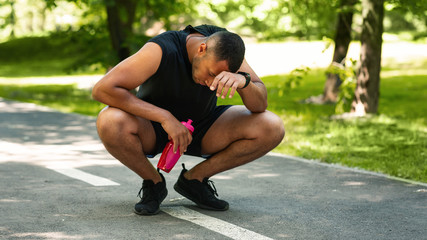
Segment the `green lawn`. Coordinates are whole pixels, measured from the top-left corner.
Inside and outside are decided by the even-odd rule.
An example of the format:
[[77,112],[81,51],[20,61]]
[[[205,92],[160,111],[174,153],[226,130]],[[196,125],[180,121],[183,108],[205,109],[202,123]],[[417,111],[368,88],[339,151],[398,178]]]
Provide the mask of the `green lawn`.
[[[290,77],[286,75],[263,77],[269,92],[269,110],[275,112],[283,119],[286,130],[285,140],[275,149],[276,152],[348,166],[361,168],[417,181],[427,182],[427,74],[419,72],[411,73],[406,65],[403,71],[397,66],[385,66],[382,73],[379,111],[377,115],[363,118],[348,120],[335,120],[330,117],[334,115],[334,105],[322,105],[302,104],[300,101],[314,95],[320,94],[323,90],[325,75],[323,70],[313,70],[301,81],[301,85],[293,89],[285,89],[283,82]],[[48,57],[37,50],[27,55],[21,46],[44,46],[43,41],[37,38],[23,43],[0,43],[0,77],[11,77],[63,75],[82,55],[74,54],[73,49],[79,49],[78,46],[64,48],[54,57]],[[20,85],[18,77],[15,84],[0,84],[0,97],[50,106],[65,112],[72,112],[95,116],[104,105],[92,100],[89,90],[78,89],[75,85]],[[219,100],[219,104],[241,104],[240,98],[236,95],[233,99]],[[54,46],[58,42],[51,39],[45,54],[55,52]],[[427,69],[425,58],[423,66],[417,65],[417,70]],[[21,51],[23,56],[12,56],[14,51]],[[95,71],[86,69],[87,74]]]

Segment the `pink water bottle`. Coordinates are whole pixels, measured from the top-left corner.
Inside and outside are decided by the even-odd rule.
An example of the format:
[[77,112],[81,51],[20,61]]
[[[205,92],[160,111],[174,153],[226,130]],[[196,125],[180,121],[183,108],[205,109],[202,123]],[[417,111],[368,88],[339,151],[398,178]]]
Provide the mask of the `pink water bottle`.
[[[172,139],[171,141],[167,143],[162,153],[158,163],[157,168],[169,173],[176,163],[180,157],[181,156],[179,147],[179,145],[176,153],[173,152],[173,144]],[[192,134],[195,128],[191,125],[192,121],[190,118],[187,122],[181,122],[190,132],[190,134]]]

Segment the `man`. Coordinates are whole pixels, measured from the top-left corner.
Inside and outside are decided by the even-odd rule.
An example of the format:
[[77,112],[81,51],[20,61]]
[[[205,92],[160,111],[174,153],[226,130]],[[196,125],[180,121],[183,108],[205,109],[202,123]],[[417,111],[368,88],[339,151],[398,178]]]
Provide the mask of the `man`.
[[[196,203],[199,207],[212,210],[223,211],[228,209],[229,205],[226,201],[218,199],[216,191],[209,178],[214,175],[252,161],[264,155],[279,144],[284,136],[283,121],[277,116],[267,110],[267,92],[263,83],[244,59],[244,43],[238,35],[215,26],[204,25],[196,27],[188,26],[183,31],[168,31],[150,40],[135,54],[120,63],[109,72],[94,86],[92,95],[94,99],[108,105],[98,116],[97,127],[100,138],[106,148],[111,154],[143,179],[141,201],[135,205],[135,213],[143,215],[158,214],[161,202],[168,196],[164,176],[154,168],[147,158],[159,154],[170,139],[174,142],[174,152],[179,149],[180,153],[208,158],[189,170],[183,169],[174,187],[177,192]],[[217,97],[233,97],[237,91],[245,106],[216,106]],[[192,118],[195,129],[193,135],[180,122]],[[140,86],[136,96],[129,91]]]

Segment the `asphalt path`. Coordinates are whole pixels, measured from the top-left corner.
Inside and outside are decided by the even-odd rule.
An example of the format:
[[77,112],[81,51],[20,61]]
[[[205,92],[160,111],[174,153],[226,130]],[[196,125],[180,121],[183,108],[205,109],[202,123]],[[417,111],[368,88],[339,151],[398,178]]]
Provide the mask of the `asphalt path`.
[[[220,198],[227,200],[231,208],[225,212],[215,212],[199,209],[190,201],[183,198],[172,189],[181,169],[180,163],[185,163],[188,169],[198,163],[202,159],[184,156],[170,173],[165,175],[169,194],[161,206],[162,211],[156,216],[140,216],[133,213],[133,206],[139,200],[136,196],[141,186],[141,179],[108,154],[97,137],[94,118],[72,114],[65,114],[39,106],[0,99],[0,239],[7,239],[400,239],[427,239],[427,184],[401,181],[377,174],[324,164],[287,156],[270,154],[246,165],[213,177]],[[151,161],[156,164],[158,156]]]

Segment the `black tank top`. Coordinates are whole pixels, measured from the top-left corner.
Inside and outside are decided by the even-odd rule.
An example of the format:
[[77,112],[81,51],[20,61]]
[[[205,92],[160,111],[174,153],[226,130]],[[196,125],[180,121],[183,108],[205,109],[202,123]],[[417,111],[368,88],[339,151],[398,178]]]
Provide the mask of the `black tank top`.
[[204,25],[193,27],[189,25],[183,31],[168,31],[148,40],[159,45],[162,50],[162,57],[160,65],[156,73],[141,85],[137,93],[137,97],[154,105],[169,111],[180,121],[185,121],[190,118],[196,123],[208,116],[211,111],[216,107],[217,101],[216,92],[209,89],[208,87],[196,84],[192,78],[192,67],[188,57],[186,46],[186,38],[189,34],[197,32],[205,36],[209,36],[218,31],[225,31],[226,29],[208,25]]

